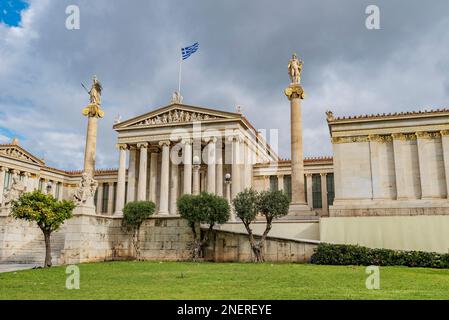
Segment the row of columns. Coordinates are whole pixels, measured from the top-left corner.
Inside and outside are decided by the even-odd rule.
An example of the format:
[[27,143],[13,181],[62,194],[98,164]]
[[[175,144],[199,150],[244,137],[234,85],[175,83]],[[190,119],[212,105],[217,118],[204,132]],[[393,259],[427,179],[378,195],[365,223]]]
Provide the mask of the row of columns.
[[[135,145],[119,144],[119,163],[116,205],[116,214],[121,214],[125,203],[136,200],[142,201],[147,199],[156,203],[158,187],[159,191],[159,215],[176,214],[176,205],[180,173],[178,161],[183,165],[182,184],[183,194],[198,194],[200,190],[200,173],[202,149],[196,150],[192,139],[184,139],[173,147],[171,141],[160,141],[157,146],[151,146],[147,143],[139,143]],[[203,140],[206,144],[205,149],[207,169],[206,188],[207,192],[223,196],[224,169],[223,162],[223,150],[216,137],[208,137]],[[242,139],[236,135],[227,140],[232,143],[232,161],[231,165],[232,187],[232,198],[245,187],[250,187],[252,163],[248,163],[248,157],[243,161],[242,149]],[[126,171],[126,154],[129,149],[129,162],[128,175]],[[173,148],[176,147],[182,150],[182,156],[178,159],[171,159],[172,157],[177,158],[179,150]],[[247,178],[242,182],[241,170],[249,179],[249,183]],[[150,171],[148,176],[148,152],[150,156]],[[129,181],[126,192],[127,196],[125,200],[125,189],[126,181]],[[161,158],[160,170],[158,170],[158,164],[159,154]],[[137,166],[137,151],[139,151],[139,160]],[[160,176],[159,185],[157,185],[159,174]]]
[[[47,186],[51,184],[52,188],[51,191],[53,196],[55,197],[61,198],[63,185],[61,182],[55,181],[48,179],[41,179],[37,176],[33,180],[32,174],[28,172],[24,172],[16,169],[12,169],[2,166],[0,169],[0,206],[3,202],[3,198],[4,190],[8,190],[11,186],[14,178],[22,176],[22,182],[25,187],[25,191],[30,192],[39,188],[39,181],[42,181],[42,188],[43,192],[47,192]],[[5,178],[8,171],[11,175],[8,186],[5,186]],[[60,188],[59,189],[59,194],[56,194],[57,190],[56,185],[59,183]]]

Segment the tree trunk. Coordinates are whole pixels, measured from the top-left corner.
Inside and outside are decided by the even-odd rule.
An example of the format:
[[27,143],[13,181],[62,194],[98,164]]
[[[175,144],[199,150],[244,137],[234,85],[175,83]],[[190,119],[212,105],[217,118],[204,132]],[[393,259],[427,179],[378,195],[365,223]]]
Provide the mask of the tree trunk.
[[44,235],[45,245],[46,251],[45,256],[45,260],[44,267],[50,267],[52,266],[51,247],[50,238],[51,232],[47,231],[43,231]]
[[243,221],[245,227],[247,231],[249,236],[249,240],[252,251],[254,255],[254,259],[253,257],[254,262],[262,262],[264,261],[261,249],[260,242],[258,244],[254,238],[252,231],[252,230],[250,227],[250,222]]

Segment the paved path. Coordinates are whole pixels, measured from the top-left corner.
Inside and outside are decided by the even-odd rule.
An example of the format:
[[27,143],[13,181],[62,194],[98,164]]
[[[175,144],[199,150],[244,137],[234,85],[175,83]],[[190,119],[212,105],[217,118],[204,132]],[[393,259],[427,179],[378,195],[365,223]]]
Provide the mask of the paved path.
[[39,265],[35,264],[0,264],[0,273],[10,272],[22,270],[31,269]]

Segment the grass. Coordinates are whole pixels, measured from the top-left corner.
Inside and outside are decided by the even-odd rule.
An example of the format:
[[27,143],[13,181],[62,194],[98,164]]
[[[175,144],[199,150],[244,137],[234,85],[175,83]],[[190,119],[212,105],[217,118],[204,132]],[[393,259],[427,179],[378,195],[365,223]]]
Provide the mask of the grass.
[[65,267],[29,270],[0,274],[0,299],[266,299],[270,300],[277,299],[449,299],[449,270],[397,267],[380,267],[380,290],[369,290],[365,288],[365,267],[347,266],[325,266],[305,264],[290,264],[210,263],[166,262],[128,262],[112,262],[80,264],[80,290],[69,290],[65,288],[66,278]]

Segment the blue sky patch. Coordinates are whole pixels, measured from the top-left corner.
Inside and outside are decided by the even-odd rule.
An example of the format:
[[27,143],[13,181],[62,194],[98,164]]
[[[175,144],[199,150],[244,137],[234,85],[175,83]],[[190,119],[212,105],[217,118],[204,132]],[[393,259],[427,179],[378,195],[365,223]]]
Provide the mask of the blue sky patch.
[[12,27],[15,26],[19,26],[21,21],[21,11],[28,8],[29,4],[23,0],[0,0],[0,22]]

